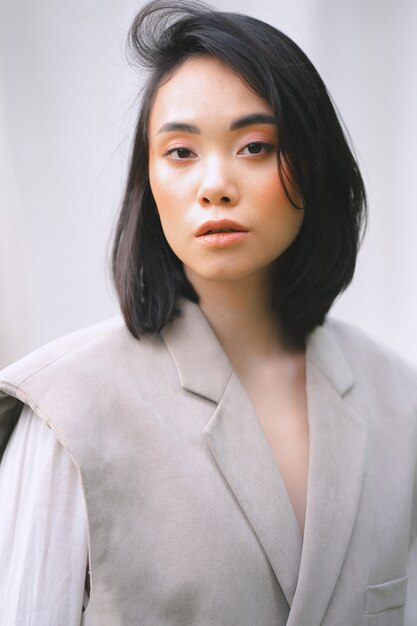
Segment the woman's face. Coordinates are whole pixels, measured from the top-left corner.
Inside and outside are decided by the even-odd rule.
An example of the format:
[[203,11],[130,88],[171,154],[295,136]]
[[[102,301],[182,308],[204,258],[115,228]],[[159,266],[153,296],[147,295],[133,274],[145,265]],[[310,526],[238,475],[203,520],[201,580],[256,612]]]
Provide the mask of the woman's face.
[[[200,57],[185,61],[169,80],[158,89],[150,112],[149,125],[149,173],[151,187],[165,236],[171,248],[183,263],[186,274],[193,285],[193,276],[196,280],[230,281],[244,278],[256,273],[264,274],[295,239],[302,223],[304,211],[295,209],[286,197],[279,179],[276,151],[277,132],[271,107],[245,85],[235,73],[217,60],[209,57]],[[226,242],[219,236],[197,237],[196,232],[207,220],[230,219],[240,225],[230,226],[246,230],[246,235],[235,235],[235,240]],[[288,182],[288,189],[298,205],[299,199]]]

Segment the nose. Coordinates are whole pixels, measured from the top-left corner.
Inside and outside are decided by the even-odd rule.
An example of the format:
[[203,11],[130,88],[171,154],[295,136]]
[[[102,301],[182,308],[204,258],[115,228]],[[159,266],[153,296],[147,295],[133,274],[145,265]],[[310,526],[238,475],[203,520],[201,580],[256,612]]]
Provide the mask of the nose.
[[208,162],[203,171],[198,192],[198,203],[203,207],[220,204],[234,206],[239,200],[238,190],[235,183],[232,179],[228,165],[222,159],[218,159]]

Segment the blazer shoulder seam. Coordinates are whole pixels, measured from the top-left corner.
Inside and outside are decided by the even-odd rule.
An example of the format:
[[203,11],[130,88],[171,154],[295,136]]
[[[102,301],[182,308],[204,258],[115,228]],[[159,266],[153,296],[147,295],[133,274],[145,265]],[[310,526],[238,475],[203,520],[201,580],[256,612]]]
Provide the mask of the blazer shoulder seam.
[[[0,381],[2,385],[10,387],[12,389],[20,390],[25,383],[32,378],[61,360],[73,355],[78,352],[83,350],[89,345],[109,334],[117,331],[124,330],[124,325],[114,327],[105,329],[103,331],[96,335],[87,339],[81,344],[65,351],[54,358],[52,355],[50,360],[39,367],[30,372],[20,381],[18,385],[12,385],[5,380]],[[40,349],[42,349],[43,345]]]

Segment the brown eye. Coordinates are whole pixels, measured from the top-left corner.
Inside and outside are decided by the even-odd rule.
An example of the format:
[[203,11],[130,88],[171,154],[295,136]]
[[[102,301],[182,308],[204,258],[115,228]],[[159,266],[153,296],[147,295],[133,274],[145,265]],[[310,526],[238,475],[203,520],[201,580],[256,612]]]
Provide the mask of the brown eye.
[[251,154],[258,154],[261,152],[262,148],[262,144],[258,143],[250,143],[252,144],[248,144],[247,148]]
[[245,146],[244,150],[248,150],[249,154],[257,155],[263,153],[272,152],[273,148],[274,147],[270,144],[265,142],[251,142]]
[[184,147],[180,147],[178,148],[174,148],[170,150],[166,153],[166,156],[169,156],[173,158],[174,161],[183,160],[191,158],[194,153],[189,149]]
[[180,148],[178,149],[177,150],[178,156],[181,158],[188,158],[192,155],[191,151],[185,148]]

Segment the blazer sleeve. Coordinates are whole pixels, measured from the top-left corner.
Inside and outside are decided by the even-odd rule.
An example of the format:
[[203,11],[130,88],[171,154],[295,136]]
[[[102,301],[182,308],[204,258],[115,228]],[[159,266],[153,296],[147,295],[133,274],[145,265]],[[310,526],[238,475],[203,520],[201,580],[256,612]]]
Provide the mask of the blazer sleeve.
[[0,500],[3,506],[0,521],[0,622],[3,626],[54,626],[61,624],[67,626],[80,626],[87,566],[87,525],[85,507],[77,470],[64,447],[59,443],[51,429],[25,405],[5,450],[0,467]]

